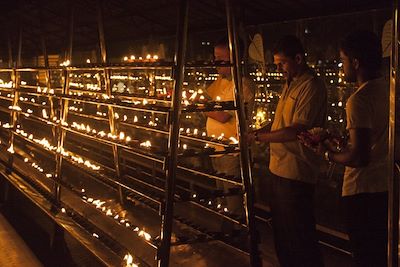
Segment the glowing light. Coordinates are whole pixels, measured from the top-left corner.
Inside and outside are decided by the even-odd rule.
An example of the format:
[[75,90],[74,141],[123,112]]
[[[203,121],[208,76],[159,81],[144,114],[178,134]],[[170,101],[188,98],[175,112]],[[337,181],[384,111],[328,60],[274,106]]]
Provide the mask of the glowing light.
[[151,148],[151,142],[148,140],[142,143],[140,143],[140,146],[149,148],[150,146]]
[[67,60],[63,62],[59,65],[62,66],[69,66],[71,64],[70,60]]
[[14,154],[15,153],[12,143],[9,148],[6,150],[12,154]]
[[140,232],[139,230],[138,236],[144,237],[147,241],[151,240],[151,235],[142,230]]
[[132,255],[128,253],[128,254],[125,255],[124,259],[125,263],[125,267],[138,267],[138,265],[134,263],[133,264],[133,259]]
[[240,142],[234,137],[230,137],[229,139],[233,144],[237,144]]
[[47,114],[47,112],[44,108],[42,111],[42,114],[43,118],[48,119],[49,118]]

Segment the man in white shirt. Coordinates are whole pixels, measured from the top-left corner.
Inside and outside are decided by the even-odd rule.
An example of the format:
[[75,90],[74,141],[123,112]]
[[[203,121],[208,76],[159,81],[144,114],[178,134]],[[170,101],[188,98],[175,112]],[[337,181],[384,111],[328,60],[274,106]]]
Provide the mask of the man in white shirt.
[[279,71],[283,72],[286,80],[275,114],[274,121],[271,128],[266,127],[258,130],[249,135],[249,141],[270,142],[270,161],[269,168],[272,174],[271,179],[270,201],[275,247],[281,267],[320,267],[324,265],[319,249],[315,225],[314,206],[314,190],[321,161],[315,154],[300,143],[296,135],[303,131],[315,127],[323,127],[326,119],[327,101],[327,91],[324,82],[307,66],[304,49],[299,39],[294,36],[285,36],[276,43],[274,50],[274,61]]
[[389,172],[388,146],[389,86],[384,80],[380,71],[381,67],[382,55],[381,43],[377,36],[371,32],[363,31],[357,31],[349,35],[341,44],[340,53],[346,82],[354,82],[359,87],[349,98],[346,105],[347,121],[347,129],[349,133],[349,143],[341,152],[325,151],[325,159],[346,165],[342,191],[347,226],[356,266],[387,266],[387,184]]
[[[237,119],[234,111],[213,111],[204,113],[207,117],[206,126],[208,136],[222,137],[227,140],[232,137],[238,139]],[[235,101],[235,86],[231,76],[231,68],[222,66],[216,68],[219,75],[217,80],[212,83],[207,89],[208,96],[214,101]],[[240,162],[238,154],[222,154],[212,156],[211,161],[214,170],[219,173],[223,173],[227,176],[232,176],[236,178],[240,178]],[[254,102],[255,84],[245,77],[242,77],[243,91],[243,95],[246,105],[247,123],[249,123]],[[224,199],[219,200],[223,208],[227,208],[229,212],[239,216],[244,216],[244,204],[242,196],[229,196]],[[228,38],[223,38],[217,42],[214,48],[214,55],[215,61],[221,61],[230,62],[230,57]],[[218,189],[227,191],[232,188],[239,187],[226,182],[216,181]],[[215,146],[216,151],[224,151],[222,146]],[[222,229],[228,232],[231,229]]]

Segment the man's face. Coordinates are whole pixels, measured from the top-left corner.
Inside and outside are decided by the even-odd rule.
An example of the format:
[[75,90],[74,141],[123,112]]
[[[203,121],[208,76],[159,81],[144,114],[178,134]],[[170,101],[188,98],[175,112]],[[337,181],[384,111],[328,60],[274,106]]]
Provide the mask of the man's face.
[[[229,62],[230,60],[230,56],[229,47],[225,46],[216,46],[214,49],[214,57],[215,61],[225,61]],[[226,77],[231,75],[231,71],[230,67],[217,67],[217,72],[221,75]]]
[[284,76],[287,80],[291,80],[294,76],[296,76],[300,68],[301,58],[297,56],[293,59],[294,58],[289,57],[282,53],[276,53],[278,54],[274,54],[274,64],[276,64],[278,72],[282,72]]
[[340,53],[340,58],[343,65],[342,66],[344,74],[344,77],[345,81],[350,82],[355,82],[356,80],[356,70],[353,63],[353,60],[350,58],[341,50]]

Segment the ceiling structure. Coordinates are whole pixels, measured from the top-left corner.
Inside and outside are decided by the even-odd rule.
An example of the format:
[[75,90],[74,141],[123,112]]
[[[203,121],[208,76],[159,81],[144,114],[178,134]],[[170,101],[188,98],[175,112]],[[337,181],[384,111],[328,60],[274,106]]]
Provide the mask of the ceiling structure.
[[[151,38],[170,37],[175,34],[178,14],[179,0],[154,0],[150,1],[130,0],[114,0],[110,1],[100,0],[21,0],[13,1],[9,0],[0,2],[2,13],[0,17],[0,55],[4,58],[8,53],[8,45],[10,40],[14,58],[18,49],[18,38],[20,31],[22,35],[22,55],[38,55],[42,53],[42,40],[45,40],[48,53],[62,53],[68,45],[68,36],[71,14],[73,10],[74,31],[73,42],[74,49],[88,50],[98,48],[98,8],[102,9],[106,43],[110,46],[120,43]],[[290,0],[238,0],[232,2],[239,18],[244,26],[249,26],[307,18],[318,17],[376,9],[390,9],[393,1],[387,0]],[[226,28],[225,5],[225,0],[189,0],[189,32],[204,32]]]

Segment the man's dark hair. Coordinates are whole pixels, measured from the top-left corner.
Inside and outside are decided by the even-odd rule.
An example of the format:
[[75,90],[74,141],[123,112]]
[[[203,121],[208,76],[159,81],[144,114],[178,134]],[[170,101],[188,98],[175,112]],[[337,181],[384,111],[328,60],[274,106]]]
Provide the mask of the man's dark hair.
[[[224,36],[224,37],[220,39],[215,43],[214,47],[221,47],[221,46],[229,48],[229,40],[228,36]],[[239,56],[243,57],[244,48],[244,44],[240,37],[239,39],[238,37]]]
[[287,35],[278,40],[275,44],[272,51],[274,55],[277,54],[281,53],[288,57],[294,59],[297,54],[299,54],[303,56],[303,58],[305,54],[303,46],[300,40],[295,36],[291,35]]
[[340,47],[341,51],[347,56],[351,59],[357,59],[360,65],[370,71],[377,71],[381,68],[382,60],[382,49],[381,42],[377,35],[372,32],[368,31],[363,31],[355,31],[351,33],[341,42]]

